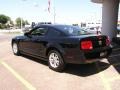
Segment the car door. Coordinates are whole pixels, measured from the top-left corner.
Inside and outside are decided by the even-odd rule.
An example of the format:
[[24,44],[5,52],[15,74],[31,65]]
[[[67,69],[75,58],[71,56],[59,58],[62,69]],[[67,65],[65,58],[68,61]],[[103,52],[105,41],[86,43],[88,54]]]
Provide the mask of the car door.
[[19,48],[22,52],[31,54],[30,50],[31,48],[31,40],[32,36],[28,33],[23,34],[25,35],[20,39],[19,46]]
[[30,33],[31,37],[29,44],[30,44],[28,48],[29,48],[29,52],[33,55],[37,56],[44,57],[43,52],[45,52],[45,48],[47,43],[47,39],[46,34],[48,30],[48,28],[44,26],[40,26],[42,27],[39,27],[34,30]]

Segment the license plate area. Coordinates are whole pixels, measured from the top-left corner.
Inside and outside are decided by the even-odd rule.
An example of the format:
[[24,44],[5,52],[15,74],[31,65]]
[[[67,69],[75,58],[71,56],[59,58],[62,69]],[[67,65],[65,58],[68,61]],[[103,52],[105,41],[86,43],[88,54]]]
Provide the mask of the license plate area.
[[100,57],[103,57],[107,55],[107,52],[101,52],[100,55]]

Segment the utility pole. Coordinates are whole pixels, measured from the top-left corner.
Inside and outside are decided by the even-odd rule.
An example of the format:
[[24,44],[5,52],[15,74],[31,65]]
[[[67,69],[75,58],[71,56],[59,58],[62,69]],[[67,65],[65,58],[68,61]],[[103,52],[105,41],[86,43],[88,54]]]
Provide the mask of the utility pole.
[[22,23],[23,25],[22,17],[21,19],[21,31],[22,29]]
[[54,25],[56,21],[56,16],[55,5],[54,7]]
[[[21,31],[23,27],[23,20],[21,16]],[[28,0],[22,0],[24,2]]]
[[54,4],[53,10],[54,10],[53,15],[54,25],[56,21],[56,11],[55,4],[55,0],[53,0]]

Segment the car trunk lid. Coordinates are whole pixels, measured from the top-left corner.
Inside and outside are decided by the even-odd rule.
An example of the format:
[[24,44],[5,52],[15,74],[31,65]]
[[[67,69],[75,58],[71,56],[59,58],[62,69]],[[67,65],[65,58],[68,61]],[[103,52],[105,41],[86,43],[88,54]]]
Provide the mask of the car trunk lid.
[[[89,36],[85,37],[80,40],[80,48],[83,49],[85,48],[83,48],[86,44],[86,50],[89,49],[89,50],[97,48],[101,48],[106,46],[109,45],[110,42],[108,37],[103,35],[99,35],[97,36]],[[88,48],[87,49],[87,47],[88,47]]]

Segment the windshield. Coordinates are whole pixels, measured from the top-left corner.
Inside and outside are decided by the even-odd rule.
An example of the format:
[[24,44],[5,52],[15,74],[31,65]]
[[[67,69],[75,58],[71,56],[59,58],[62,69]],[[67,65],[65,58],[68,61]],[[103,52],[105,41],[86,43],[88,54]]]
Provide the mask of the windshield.
[[76,36],[83,35],[91,34],[89,33],[83,29],[82,29],[77,26],[64,25],[60,25],[55,27],[61,30],[68,35]]

